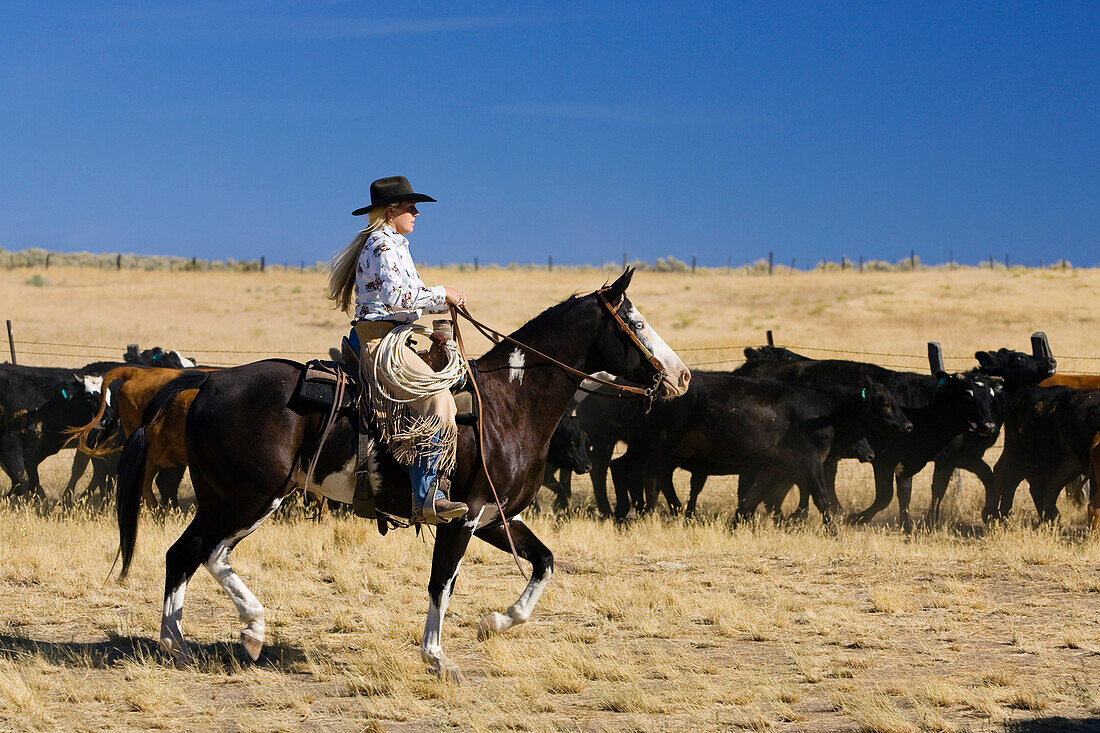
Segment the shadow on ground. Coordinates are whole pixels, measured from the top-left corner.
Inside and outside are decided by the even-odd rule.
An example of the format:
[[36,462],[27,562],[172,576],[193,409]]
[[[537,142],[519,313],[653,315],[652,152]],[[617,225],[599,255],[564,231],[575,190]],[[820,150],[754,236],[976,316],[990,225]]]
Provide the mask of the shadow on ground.
[[[149,663],[173,667],[174,661],[172,656],[162,651],[153,639],[110,634],[107,640],[95,642],[49,642],[7,634],[0,634],[0,658],[16,661],[30,657],[38,657],[60,666],[106,669],[127,662]],[[265,645],[259,661],[251,662],[239,644],[221,642],[208,644],[191,644],[192,659],[185,665],[199,671],[224,673],[254,666],[293,674],[307,657],[303,650],[280,642]]]
[[1010,723],[1004,729],[1010,733],[1083,733],[1087,732],[1094,733],[1100,731],[1100,718],[1074,719],[1059,717],[1050,717]]

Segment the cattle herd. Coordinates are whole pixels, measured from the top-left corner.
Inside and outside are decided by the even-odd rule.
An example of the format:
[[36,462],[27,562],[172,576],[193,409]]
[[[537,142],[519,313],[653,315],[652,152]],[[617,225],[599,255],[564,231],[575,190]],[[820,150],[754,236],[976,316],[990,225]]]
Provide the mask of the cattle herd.
[[[1055,374],[1056,363],[1042,334],[1035,334],[1031,354],[1005,349],[976,352],[977,367],[949,375],[934,358],[930,374],[897,371],[862,362],[812,359],[773,345],[745,350],[746,362],[734,371],[695,371],[688,393],[678,400],[649,402],[601,399],[601,389],[582,389],[550,442],[544,483],[554,494],[555,511],[569,509],[571,473],[590,472],[597,512],[619,519],[656,509],[663,495],[670,511],[692,515],[708,475],[739,476],[734,522],[751,517],[761,505],[776,518],[789,491],[796,486],[801,496],[796,516],[805,516],[811,498],[829,528],[841,506],[834,487],[838,460],[855,459],[872,464],[875,492],[872,504],[846,518],[865,524],[890,504],[896,491],[900,523],[908,530],[913,475],[932,463],[932,495],[925,521],[935,526],[950,477],[959,468],[975,474],[985,488],[984,520],[993,520],[1009,514],[1018,485],[1027,480],[1037,512],[1044,521],[1057,518],[1056,500],[1064,488],[1090,485],[1089,524],[1100,529],[1100,377]],[[148,506],[179,507],[177,492],[186,464],[186,414],[197,390],[182,390],[155,418],[145,409],[162,386],[196,366],[175,352],[129,348],[122,362],[95,362],[77,370],[0,364],[0,466],[11,481],[10,500],[48,502],[37,472],[42,461],[69,445],[77,445],[72,474],[59,502],[70,506],[78,495],[76,484],[91,464],[92,478],[80,495],[92,507],[104,507],[111,495],[123,442],[139,430],[147,449],[142,494]],[[671,478],[678,467],[690,473],[690,498],[682,509]],[[983,458],[1003,431],[1005,448],[992,468]],[[608,498],[607,473],[613,480],[615,505]],[[620,442],[626,452],[611,460]]]

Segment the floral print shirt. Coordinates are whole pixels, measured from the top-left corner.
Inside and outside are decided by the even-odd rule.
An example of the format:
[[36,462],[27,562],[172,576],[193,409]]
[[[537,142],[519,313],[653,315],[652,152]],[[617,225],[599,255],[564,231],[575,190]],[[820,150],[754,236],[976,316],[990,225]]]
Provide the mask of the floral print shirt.
[[408,240],[388,224],[370,234],[359,257],[356,274],[356,320],[383,320],[411,323],[419,319],[424,313],[442,313],[448,310],[443,286],[428,287],[421,280],[410,253]]

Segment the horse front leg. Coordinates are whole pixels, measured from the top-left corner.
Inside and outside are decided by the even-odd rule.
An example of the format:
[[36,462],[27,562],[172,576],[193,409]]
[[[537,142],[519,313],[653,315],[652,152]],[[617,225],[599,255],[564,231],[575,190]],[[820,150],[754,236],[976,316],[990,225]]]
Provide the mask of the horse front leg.
[[442,646],[442,626],[448,604],[454,590],[454,586],[460,564],[476,526],[477,520],[464,521],[460,518],[438,526],[433,553],[431,573],[428,587],[429,605],[421,646],[422,659],[432,673],[444,680],[457,683],[462,682],[459,667],[444,654]]
[[[526,622],[553,573],[553,554],[531,531],[520,519],[511,519],[508,523],[517,554],[532,564],[531,579],[516,602],[502,613],[492,612],[484,616],[479,623],[478,638],[484,640],[493,635],[501,633],[516,625]],[[503,551],[511,552],[503,524],[493,524],[475,532],[478,538]]]

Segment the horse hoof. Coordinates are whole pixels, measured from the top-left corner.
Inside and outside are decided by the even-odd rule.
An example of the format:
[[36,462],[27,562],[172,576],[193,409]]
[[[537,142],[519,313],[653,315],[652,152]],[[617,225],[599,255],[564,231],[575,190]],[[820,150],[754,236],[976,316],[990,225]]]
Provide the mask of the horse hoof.
[[479,641],[484,641],[492,636],[503,632],[507,627],[507,617],[496,611],[486,614],[479,622],[477,637]]
[[254,636],[251,632],[245,630],[240,633],[240,641],[249,657],[253,661],[257,661],[263,648],[263,640]]
[[437,660],[431,660],[429,663],[429,672],[443,682],[458,685],[463,683],[463,677],[457,665],[445,657]]

